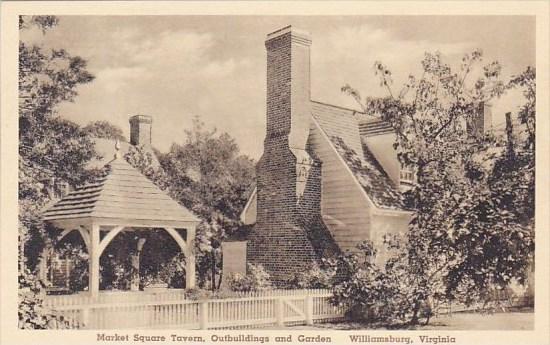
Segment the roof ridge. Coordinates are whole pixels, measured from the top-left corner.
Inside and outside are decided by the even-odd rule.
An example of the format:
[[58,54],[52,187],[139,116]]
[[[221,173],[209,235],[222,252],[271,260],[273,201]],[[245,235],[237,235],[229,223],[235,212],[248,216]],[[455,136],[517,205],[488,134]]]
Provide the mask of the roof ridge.
[[351,111],[358,114],[367,114],[363,111],[346,107],[332,104],[324,102],[314,100],[310,100],[310,102],[319,104],[332,107],[337,108],[344,110]]

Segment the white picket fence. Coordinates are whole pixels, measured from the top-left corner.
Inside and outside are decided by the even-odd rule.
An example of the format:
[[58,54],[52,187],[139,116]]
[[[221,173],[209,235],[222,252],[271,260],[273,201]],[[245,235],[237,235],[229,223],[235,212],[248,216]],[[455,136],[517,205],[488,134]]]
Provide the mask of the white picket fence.
[[177,301],[185,299],[185,289],[162,289],[158,292],[146,291],[100,291],[99,295],[94,299],[88,292],[80,292],[75,294],[63,295],[47,295],[44,299],[44,305],[50,307],[55,307],[75,305],[102,304],[107,304],[114,303],[118,304],[143,301],[144,302],[154,302]]
[[44,306],[54,311],[60,321],[52,323],[52,328],[87,329],[136,329],[140,328],[191,329],[249,328],[271,326],[284,326],[300,324],[310,324],[340,319],[343,317],[343,309],[331,304],[329,300],[332,294],[329,290],[319,289],[309,290],[269,290],[260,292],[240,293],[235,297],[231,298],[200,300],[186,300],[182,290],[154,294],[137,292],[131,293],[118,292],[114,293],[103,293],[94,300],[87,295],[47,296],[44,301]]

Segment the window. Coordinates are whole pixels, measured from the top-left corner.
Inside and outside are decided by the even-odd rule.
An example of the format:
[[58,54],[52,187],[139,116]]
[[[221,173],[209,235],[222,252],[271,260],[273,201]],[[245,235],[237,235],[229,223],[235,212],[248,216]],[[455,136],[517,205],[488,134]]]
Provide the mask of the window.
[[403,193],[410,189],[415,182],[416,181],[416,177],[413,166],[402,166],[400,172],[400,189]]
[[413,169],[401,169],[400,174],[400,182],[411,183],[415,182],[414,181],[414,172],[411,170]]

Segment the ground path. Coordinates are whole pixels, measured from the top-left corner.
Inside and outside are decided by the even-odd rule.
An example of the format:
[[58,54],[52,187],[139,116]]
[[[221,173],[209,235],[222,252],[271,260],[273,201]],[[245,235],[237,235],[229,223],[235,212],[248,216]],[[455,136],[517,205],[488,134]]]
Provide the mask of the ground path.
[[[472,313],[467,312],[441,316],[430,321],[430,325],[417,327],[414,329],[425,330],[532,330],[534,326],[534,314],[532,310],[521,312],[504,312],[489,314]],[[300,326],[288,327],[293,330],[304,329],[318,330],[325,329],[338,329],[342,330],[363,329],[373,328],[367,325],[351,322],[343,322],[332,324],[317,324],[313,326]]]

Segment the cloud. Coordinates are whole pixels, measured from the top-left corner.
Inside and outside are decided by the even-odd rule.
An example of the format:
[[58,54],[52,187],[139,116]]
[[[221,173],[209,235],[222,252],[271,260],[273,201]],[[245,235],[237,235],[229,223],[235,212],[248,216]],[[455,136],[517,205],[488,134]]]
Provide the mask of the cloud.
[[[230,30],[200,25],[183,27],[178,25],[149,27],[144,24],[121,25],[118,21],[102,27],[101,22],[88,24],[86,33],[67,40],[69,50],[90,60],[90,70],[97,76],[93,82],[79,89],[80,94],[76,102],[65,105],[65,112],[85,123],[91,120],[108,120],[118,125],[128,134],[128,116],[138,113],[153,115],[153,145],[162,150],[168,150],[172,142],[181,142],[184,138],[184,130],[191,127],[191,119],[197,114],[209,126],[215,126],[221,131],[226,131],[235,137],[244,152],[258,158],[262,151],[262,143],[265,133],[265,67],[264,33],[272,28],[254,27],[235,33]],[[451,63],[478,46],[468,41],[455,43],[441,42],[422,37],[416,32],[407,38],[394,34],[391,30],[376,28],[369,24],[353,25],[347,23],[343,26],[324,25],[317,31],[312,26],[311,69],[312,99],[357,108],[352,98],[341,93],[340,88],[347,83],[359,89],[364,97],[385,95],[372,70],[373,63],[379,59],[392,70],[396,90],[410,73],[419,73],[424,52],[439,50]],[[71,26],[60,36],[53,36],[57,43],[75,31]],[[510,100],[506,108],[514,107]]]
[[263,106],[261,99],[249,99],[265,82],[265,72],[261,64],[252,61],[246,54],[232,55],[223,49],[224,43],[211,33],[188,30],[169,30],[153,34],[133,29],[120,29],[109,33],[108,42],[98,55],[93,58],[95,79],[90,88],[82,88],[79,97],[78,107],[73,103],[63,108],[68,112],[87,112],[78,116],[83,119],[105,119],[114,122],[126,131],[128,116],[138,113],[152,115],[154,119],[153,144],[162,150],[167,150],[173,142],[183,140],[185,128],[191,127],[192,116],[199,115],[208,126],[216,126],[222,131],[229,131],[235,136],[246,137],[240,125],[249,121],[236,121],[237,115],[258,119],[260,124],[253,123],[249,128],[255,126],[263,130],[264,112],[252,111]]
[[312,78],[314,82],[312,94],[320,100],[353,107],[357,107],[351,98],[340,93],[341,86],[349,84],[360,90],[363,96],[383,96],[386,91],[380,88],[379,83],[373,72],[374,61],[380,61],[392,71],[394,82],[394,87],[398,89],[410,74],[418,74],[421,69],[420,62],[426,52],[440,51],[443,57],[451,61],[455,61],[465,53],[473,49],[472,45],[468,42],[454,43],[438,43],[427,40],[408,40],[399,38],[390,32],[364,24],[359,26],[345,26],[332,31],[324,37],[315,38],[312,48]]
[[147,75],[147,70],[139,66],[134,67],[122,67],[106,68],[100,71],[95,74],[96,78],[96,83],[103,87],[107,91],[112,92],[120,89]]
[[246,68],[251,62],[245,57],[225,56],[217,50],[217,43],[213,34],[190,31],[164,31],[157,35],[145,38],[140,35],[138,31],[128,30],[122,30],[113,33],[112,41],[118,42],[116,56],[112,62],[113,66],[107,67],[99,72],[100,75],[105,74],[109,75],[109,80],[119,85],[137,75],[140,81],[155,82],[156,85],[176,85],[181,88],[186,89],[198,86],[205,82],[204,78],[220,81]]
[[157,36],[146,39],[140,39],[132,48],[130,58],[136,63],[142,64],[146,63],[155,66],[171,66],[175,68],[189,64],[194,64],[201,61],[206,58],[209,58],[208,54],[214,43],[213,35],[208,33],[200,33],[192,31],[164,31]]
[[250,65],[250,61],[245,58],[236,61],[233,57],[229,59],[224,61],[213,61],[207,64],[201,69],[199,71],[204,77],[211,78],[224,78],[234,74],[237,69],[243,70]]

